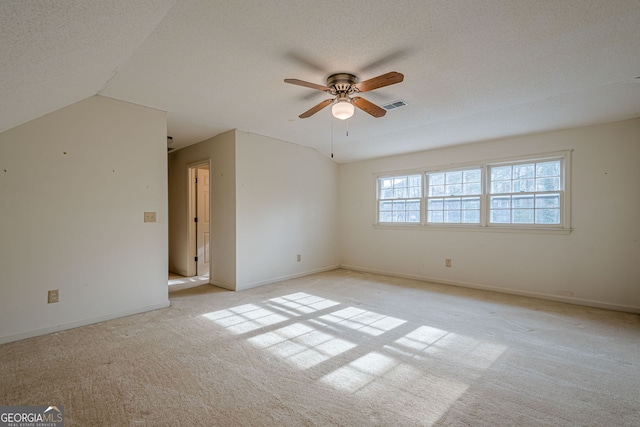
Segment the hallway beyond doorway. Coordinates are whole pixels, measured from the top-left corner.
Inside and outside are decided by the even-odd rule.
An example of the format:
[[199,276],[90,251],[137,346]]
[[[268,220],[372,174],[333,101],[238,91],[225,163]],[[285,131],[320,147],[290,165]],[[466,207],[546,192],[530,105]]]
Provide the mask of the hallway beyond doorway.
[[174,291],[202,285],[205,284],[209,284],[209,274],[204,275],[200,276],[187,277],[177,274],[169,272],[168,279],[168,284],[170,291]]

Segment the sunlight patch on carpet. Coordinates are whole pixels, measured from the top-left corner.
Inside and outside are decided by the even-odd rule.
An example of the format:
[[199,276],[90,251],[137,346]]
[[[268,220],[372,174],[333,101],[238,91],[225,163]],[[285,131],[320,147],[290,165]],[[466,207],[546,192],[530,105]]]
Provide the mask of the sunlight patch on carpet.
[[324,332],[318,331],[308,326],[297,323],[292,325],[249,338],[248,341],[258,347],[266,350],[286,360],[301,369],[307,369],[354,348],[356,344]]
[[321,365],[317,381],[342,392],[364,397],[373,402],[391,389],[394,396],[405,396],[409,402],[423,402],[410,409],[418,419],[436,421],[508,348],[505,346],[426,325],[410,325],[406,320],[347,305],[303,292],[276,297],[257,303],[246,304],[202,315],[235,334],[247,334],[246,340],[257,348],[268,352],[299,369],[308,370]]
[[279,323],[288,320],[288,318],[272,311],[253,304],[247,304],[241,306],[209,313],[202,316],[224,327],[235,334],[240,334],[252,331],[267,326]]
[[377,352],[371,352],[354,360],[347,365],[339,368],[321,378],[321,381],[339,389],[352,393],[362,388],[379,377],[383,375],[399,363],[393,358]]
[[295,310],[294,315],[311,313],[331,307],[339,304],[338,302],[301,292],[281,297],[273,298],[267,301],[271,304],[277,304],[283,307]]
[[348,307],[341,310],[319,317],[319,319],[336,324],[374,336],[380,335],[405,323],[406,321],[392,317],[352,307]]

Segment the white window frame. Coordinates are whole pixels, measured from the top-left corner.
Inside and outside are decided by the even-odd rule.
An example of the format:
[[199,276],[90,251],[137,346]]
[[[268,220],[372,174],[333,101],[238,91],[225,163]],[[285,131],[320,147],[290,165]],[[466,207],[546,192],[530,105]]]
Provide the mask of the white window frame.
[[[396,227],[412,227],[421,226],[424,221],[424,173],[420,170],[412,170],[408,171],[378,174],[375,177],[375,216],[374,222],[376,225]],[[384,222],[380,221],[380,212],[379,208],[381,200],[395,200],[393,199],[383,199],[380,197],[381,193],[380,181],[384,179],[394,178],[397,177],[411,176],[413,175],[417,175],[421,176],[421,195],[418,199],[420,204],[420,217],[418,222]],[[402,198],[403,200],[416,199],[415,197],[408,197],[406,198]]]
[[[568,178],[567,167],[570,162],[569,152],[556,155],[547,155],[540,157],[529,157],[522,159],[514,159],[507,161],[495,162],[487,163],[485,179],[485,208],[487,227],[506,228],[520,228],[551,229],[564,230],[570,219],[570,217],[567,212],[569,209],[567,195],[567,185]],[[534,224],[504,223],[491,223],[490,212],[491,209],[490,202],[491,197],[502,194],[506,196],[512,196],[517,194],[530,195],[534,196],[548,193],[559,193],[560,197],[560,211],[559,224]],[[560,161],[560,189],[548,192],[542,191],[517,192],[499,193],[491,193],[491,169],[496,167],[507,166],[514,166],[535,163],[535,164],[557,160]]]
[[[482,212],[482,199],[484,191],[484,171],[482,166],[475,165],[463,167],[432,171],[434,170],[424,172],[425,180],[425,216],[425,225],[429,226],[446,227],[476,227],[481,226],[483,213]],[[442,199],[445,204],[447,199],[464,198],[473,198],[477,198],[480,206],[478,210],[479,212],[479,218],[478,222],[445,222],[443,217],[443,222],[429,222],[429,201],[435,199]],[[469,171],[474,171],[479,170],[481,176],[478,182],[480,185],[480,192],[477,194],[446,194],[434,196],[430,196],[429,192],[431,185],[430,176],[438,174],[445,174],[459,172],[463,173]],[[443,214],[447,210],[443,208]],[[461,214],[464,209],[460,209]]]
[[[571,154],[573,149],[555,152],[514,157],[456,164],[451,164],[444,167],[425,168],[390,172],[374,173],[375,190],[374,199],[374,227],[396,229],[405,227],[432,230],[496,231],[501,232],[523,232],[569,234],[571,230]],[[560,224],[536,224],[490,223],[490,188],[491,182],[490,171],[492,167],[549,161],[561,160],[560,216]],[[480,197],[480,223],[427,223],[428,181],[427,174],[461,171],[480,168],[482,176],[482,193]],[[422,195],[420,205],[420,223],[404,223],[380,222],[379,203],[379,191],[378,184],[380,178],[391,178],[395,176],[415,175],[422,174]],[[534,191],[526,194],[543,193]]]

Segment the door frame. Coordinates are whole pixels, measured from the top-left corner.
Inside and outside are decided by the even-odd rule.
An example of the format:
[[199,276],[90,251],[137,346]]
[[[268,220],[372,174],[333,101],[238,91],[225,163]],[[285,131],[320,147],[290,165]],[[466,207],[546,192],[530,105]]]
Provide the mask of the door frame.
[[[197,215],[196,205],[197,201],[197,195],[195,181],[197,174],[197,169],[207,167],[211,178],[211,159],[191,163],[186,165],[187,181],[187,193],[188,197],[187,208],[187,261],[186,263],[187,267],[186,271],[188,277],[197,276],[197,267],[195,259],[197,255],[197,247],[196,224],[194,219]],[[209,265],[210,270],[209,274],[211,278],[211,251],[209,251]],[[209,191],[209,202],[211,205],[211,185]],[[209,247],[211,247],[211,232],[209,238]],[[211,206],[209,206],[209,215],[211,216]],[[211,223],[211,217],[208,222]]]

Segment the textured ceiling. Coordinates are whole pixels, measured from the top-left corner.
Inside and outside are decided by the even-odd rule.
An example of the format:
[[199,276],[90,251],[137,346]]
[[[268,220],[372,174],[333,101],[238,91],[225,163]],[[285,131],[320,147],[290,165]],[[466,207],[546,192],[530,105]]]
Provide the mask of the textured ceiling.
[[[327,0],[323,1],[245,0],[223,1],[199,0],[33,0],[0,1],[0,132],[96,93],[168,112],[168,132],[173,138],[172,146],[181,148],[235,128],[315,148],[328,156],[333,142],[334,160],[344,162],[508,136],[640,117],[640,0],[402,1]],[[331,118],[330,107],[305,120],[296,116],[328,97],[326,93],[283,83],[284,78],[296,78],[320,84],[333,72],[352,72],[362,80],[395,70],[405,75],[405,82],[362,94],[364,98],[379,105],[401,99],[409,105],[376,119],[359,110],[348,123]]]

